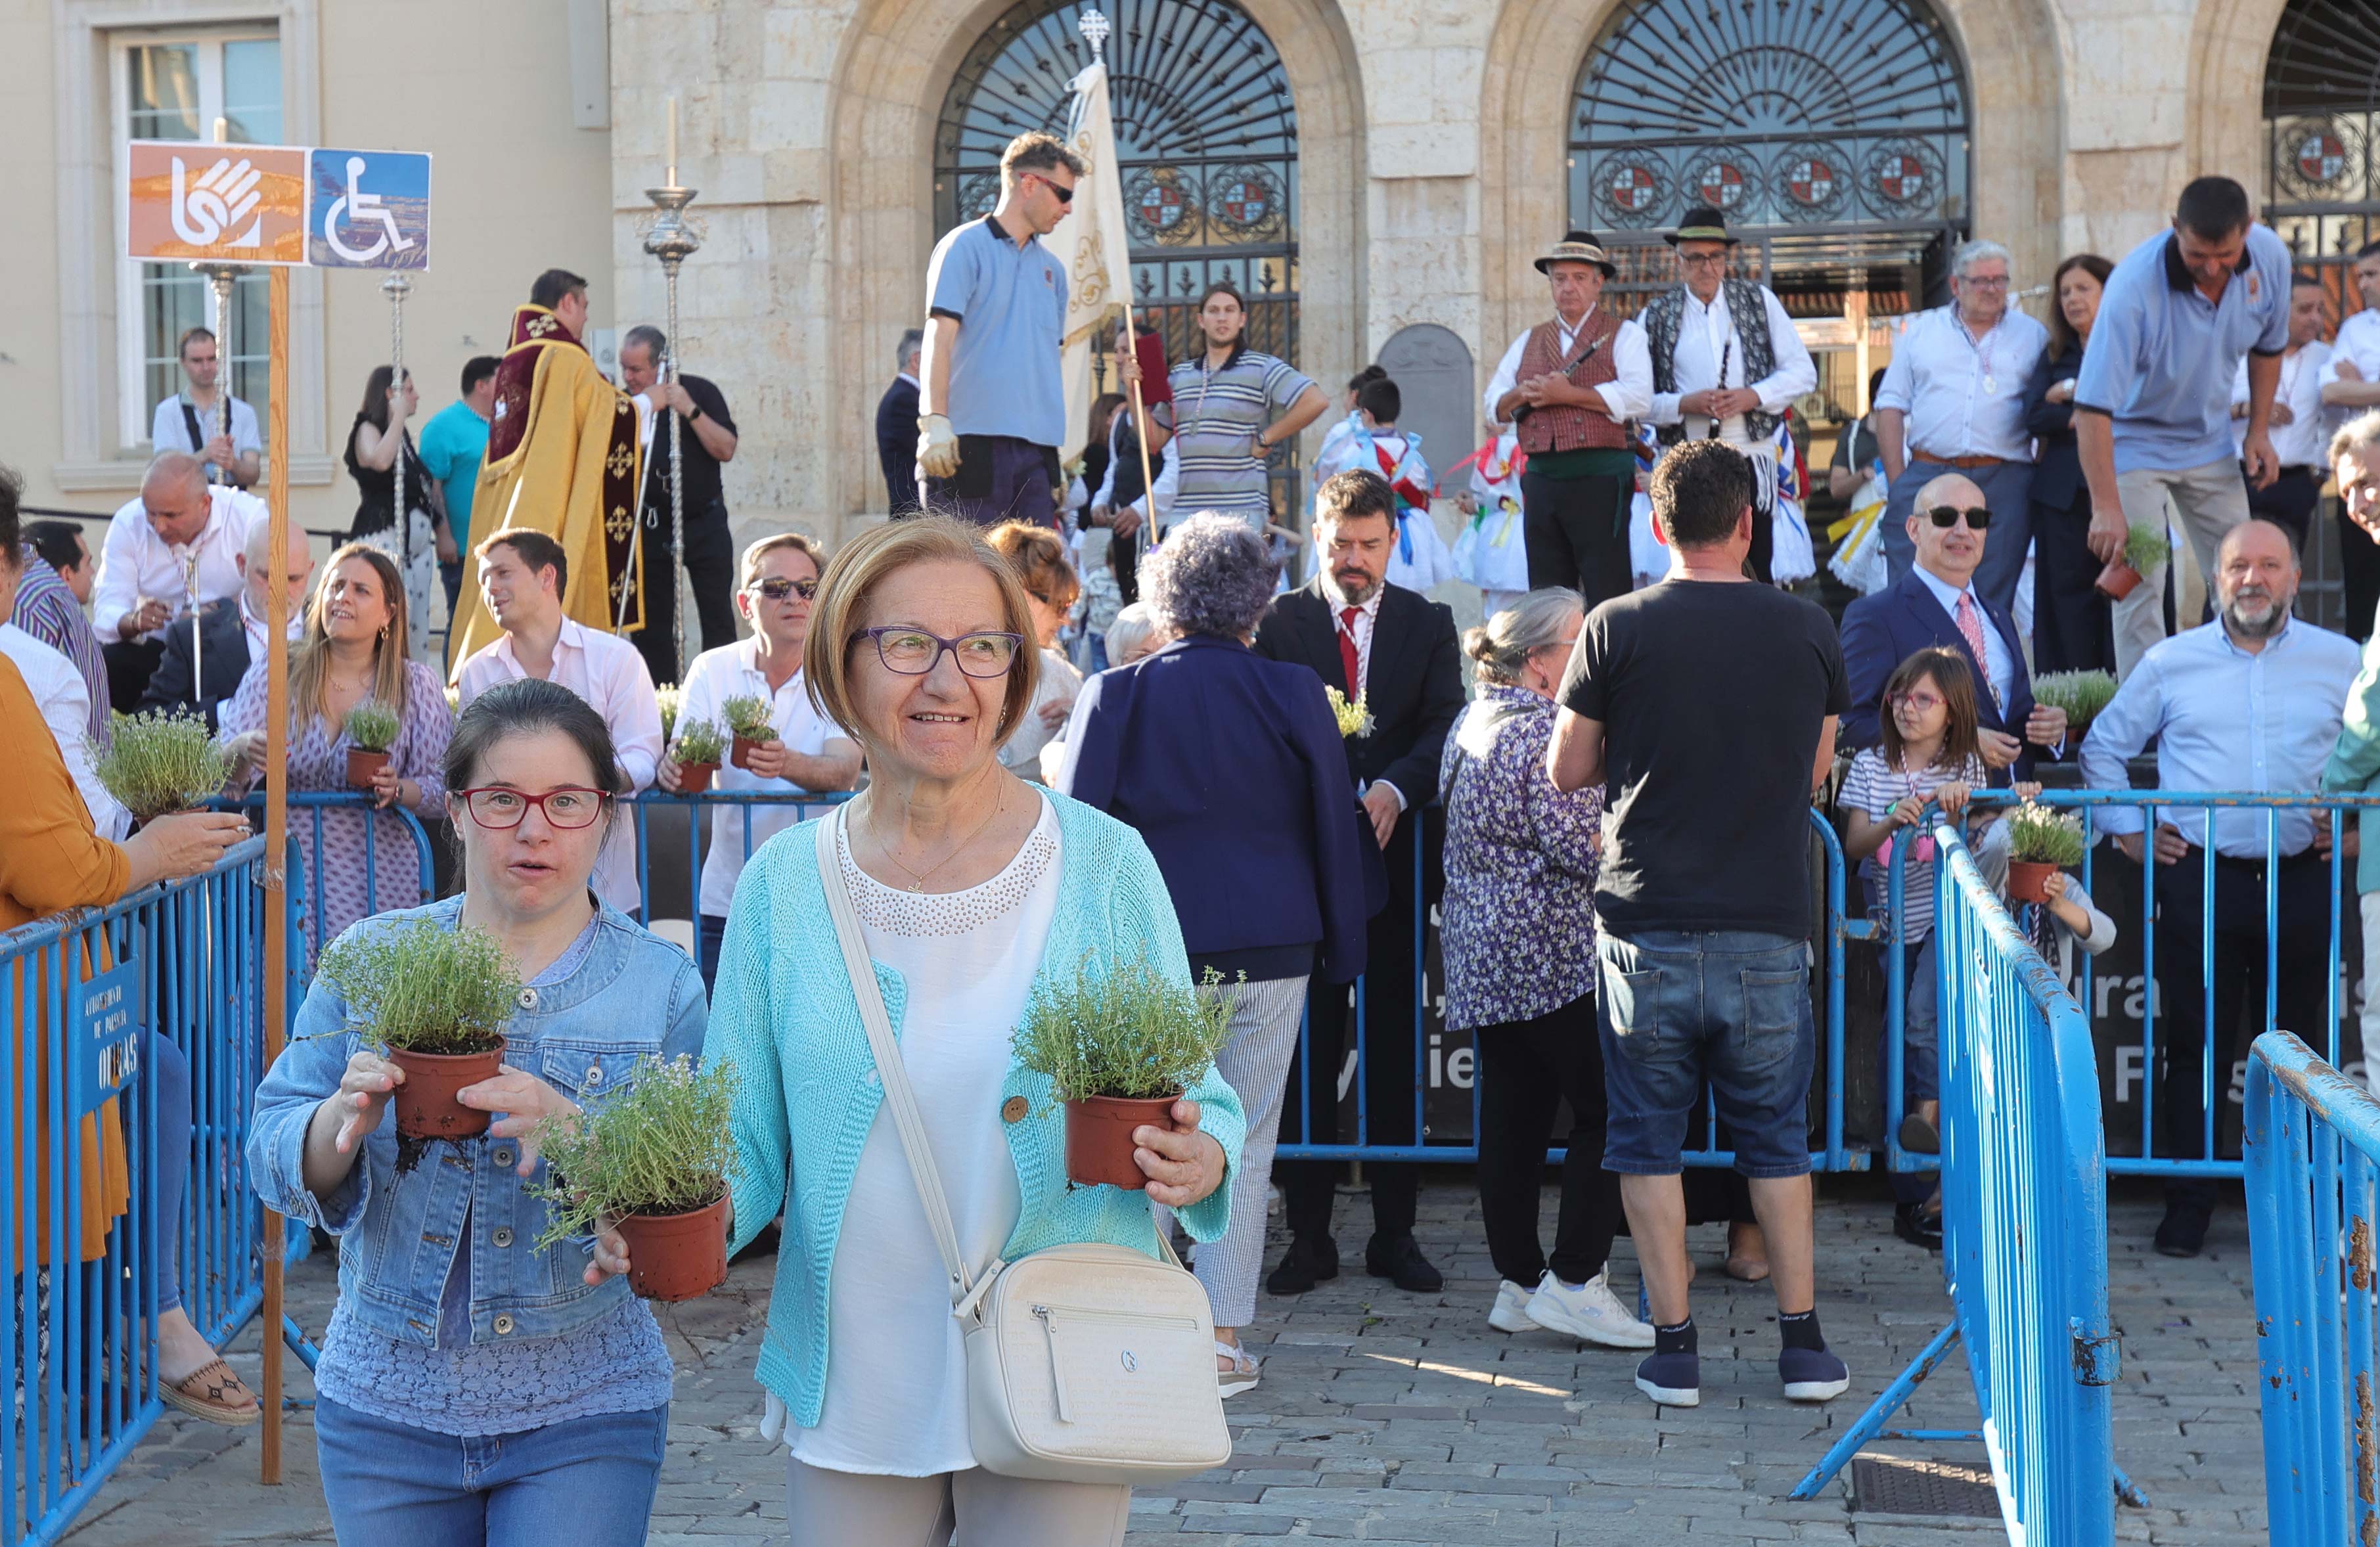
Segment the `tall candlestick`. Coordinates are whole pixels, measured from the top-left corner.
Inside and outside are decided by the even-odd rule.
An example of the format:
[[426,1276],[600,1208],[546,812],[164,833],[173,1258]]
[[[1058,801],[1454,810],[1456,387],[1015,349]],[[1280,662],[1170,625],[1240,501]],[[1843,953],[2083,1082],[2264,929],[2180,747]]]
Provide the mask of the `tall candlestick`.
[[227,124],[227,117],[219,115],[213,121],[213,140],[218,143],[228,143]]
[[667,184],[672,187],[677,186],[678,145],[678,102],[675,96],[667,98]]

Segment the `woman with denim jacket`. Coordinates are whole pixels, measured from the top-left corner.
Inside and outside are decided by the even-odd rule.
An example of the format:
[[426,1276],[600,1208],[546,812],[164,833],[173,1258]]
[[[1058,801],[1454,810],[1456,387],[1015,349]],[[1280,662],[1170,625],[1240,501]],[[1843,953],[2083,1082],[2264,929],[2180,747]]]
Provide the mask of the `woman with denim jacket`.
[[569,1116],[625,1083],[640,1055],[699,1055],[707,1017],[698,971],[686,955],[593,897],[588,885],[622,782],[603,721],[577,696],[545,680],[521,679],[478,697],[458,718],[443,772],[467,888],[459,897],[358,922],[361,932],[422,918],[484,930],[507,949],[524,982],[500,1075],[459,1092],[463,1103],[499,1115],[483,1138],[430,1141],[419,1156],[402,1157],[387,1107],[403,1073],[361,1044],[342,997],[319,980],[303,1003],[294,1039],[260,1087],[247,1158],[258,1194],[272,1207],[340,1238],[340,1292],[316,1370],[319,1470],[340,1542],[467,1542],[495,1547],[625,1547],[644,1541],[665,1442],[673,1363],[650,1313],[618,1279],[627,1264],[618,1236],[539,1252],[547,1210],[528,1189],[545,1179],[535,1128],[545,1118]]
[[1135,832],[1089,807],[1023,782],[995,754],[1034,703],[1037,654],[1025,589],[971,526],[924,516],[871,530],[845,546],[828,567],[816,600],[804,669],[823,712],[862,743],[872,774],[868,790],[832,817],[831,846],[810,822],[769,840],[745,869],[729,909],[708,1057],[737,1067],[733,1248],[783,1212],[785,1224],[758,1377],[770,1394],[762,1432],[789,1445],[789,1514],[803,1547],[866,1547],[962,1539],[970,1547],[1112,1547],[1124,1531],[1130,1490],[1115,1485],[1028,1481],[985,1472],[969,1449],[965,1355],[942,1263],[890,1115],[820,881],[823,847],[849,891],[971,1270],[1062,1243],[1103,1242],[1159,1254],[1150,1202],[1167,1205],[1196,1241],[1222,1235],[1245,1127],[1240,1102],[1209,1064],[1172,1112],[1175,1128],[1135,1131],[1147,1192],[1067,1183],[1062,1115],[1049,1079],[1016,1064],[1010,1039],[1030,995],[1071,981],[1082,964],[1143,958],[1182,990],[1191,987],[1184,941],[1158,864]]

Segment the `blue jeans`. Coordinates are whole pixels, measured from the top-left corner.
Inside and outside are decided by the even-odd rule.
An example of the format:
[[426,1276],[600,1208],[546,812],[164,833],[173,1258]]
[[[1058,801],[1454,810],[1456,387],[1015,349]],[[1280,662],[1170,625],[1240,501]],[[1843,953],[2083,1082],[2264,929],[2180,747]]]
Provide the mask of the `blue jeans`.
[[161,1315],[182,1305],[178,1268],[178,1249],[188,1175],[191,1163],[193,1123],[191,1074],[187,1057],[172,1041],[150,1032],[144,1055],[152,1061],[156,1108],[156,1152],[158,1211],[155,1250],[150,1261],[158,1311]]
[[345,1547],[378,1547],[384,1543],[437,1543],[441,1547],[638,1547],[645,1541],[666,1442],[668,1407],[570,1420],[519,1433],[462,1438],[388,1421],[318,1397],[316,1423],[320,1473],[336,1539]]
[[1690,1117],[1708,1083],[1720,1120],[1732,1133],[1736,1170],[1749,1178],[1781,1178],[1807,1174],[1810,1166],[1807,1102],[1815,1061],[1815,1019],[1810,994],[1810,949],[1803,939],[1754,932],[1646,932],[1629,939],[1606,931],[1598,937],[1598,1029],[1604,1051],[1609,1114],[1605,1169],[1624,1175],[1678,1175]]

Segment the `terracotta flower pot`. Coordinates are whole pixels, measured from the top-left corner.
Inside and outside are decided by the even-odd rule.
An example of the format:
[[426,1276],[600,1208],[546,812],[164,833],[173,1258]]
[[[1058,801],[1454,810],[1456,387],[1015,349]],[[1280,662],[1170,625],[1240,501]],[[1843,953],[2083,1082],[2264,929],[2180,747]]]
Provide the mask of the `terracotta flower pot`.
[[616,1226],[629,1251],[631,1291],[640,1297],[669,1302],[684,1301],[705,1294],[725,1281],[727,1265],[726,1195],[702,1209],[673,1215],[632,1214],[620,1219]]
[[455,1098],[458,1090],[498,1075],[505,1052],[503,1043],[480,1053],[443,1055],[392,1050],[389,1056],[407,1077],[395,1093],[398,1135],[407,1139],[460,1139],[480,1134],[490,1127],[491,1113],[464,1106]]
[[678,766],[681,794],[703,793],[709,790],[719,767],[716,761],[691,762],[680,761]]
[[1171,1110],[1176,1097],[1135,1099],[1094,1096],[1064,1103],[1066,1163],[1069,1180],[1079,1185],[1111,1185],[1129,1190],[1145,1188],[1147,1178],[1135,1161],[1134,1129],[1144,1125],[1172,1131]]
[[368,790],[372,787],[374,776],[390,761],[390,752],[353,748],[346,752],[346,784],[352,789]]
[[765,744],[768,738],[751,739],[738,735],[733,737],[730,760],[734,766],[749,771],[750,767],[749,758],[752,751],[759,747]]
[[2047,899],[2045,888],[2047,878],[2061,868],[2049,862],[2013,859],[2010,862],[2006,894],[2010,901],[2018,905],[2046,903]]
[[2119,601],[2125,598],[2143,581],[2141,573],[2127,562],[2119,558],[2105,566],[2095,582],[2095,589],[2112,601]]

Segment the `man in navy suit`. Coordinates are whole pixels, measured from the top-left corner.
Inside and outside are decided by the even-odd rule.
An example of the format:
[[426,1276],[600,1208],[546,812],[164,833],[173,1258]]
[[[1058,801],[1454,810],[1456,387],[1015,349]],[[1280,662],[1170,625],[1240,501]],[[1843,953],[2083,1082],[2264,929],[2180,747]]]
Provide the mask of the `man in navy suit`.
[[[1378,855],[1385,863],[1387,906],[1369,920],[1363,1016],[1366,1139],[1371,1144],[1416,1145],[1416,921],[1442,887],[1439,832],[1423,834],[1424,810],[1437,799],[1443,741],[1464,704],[1455,627],[1450,608],[1384,579],[1395,536],[1396,495],[1377,473],[1355,469],[1330,477],[1318,492],[1314,538],[1324,566],[1314,581],[1276,600],[1258,629],[1253,646],[1259,656],[1304,664],[1369,711],[1371,729],[1343,740]],[[1277,1163],[1293,1244],[1266,1284],[1272,1294],[1300,1294],[1339,1272],[1330,1228],[1337,1163],[1306,1161]],[[1413,1293],[1438,1293],[1443,1279],[1415,1242],[1418,1165],[1367,1163],[1375,1229],[1366,1254],[1366,1271]],[[1283,1143],[1306,1139],[1297,1092],[1305,1082],[1318,1142],[1334,1142],[1338,1081],[1351,1014],[1347,986],[1317,981],[1309,990],[1310,1066],[1292,1072],[1281,1132]]]
[[1945,474],[1922,487],[1905,526],[1915,546],[1915,566],[1887,590],[1853,602],[1843,616],[1840,637],[1852,705],[1840,722],[1845,739],[1855,747],[1878,743],[1884,686],[1898,664],[1917,650],[1937,645],[1964,653],[1978,683],[1979,749],[1997,784],[2029,776],[2038,749],[2059,756],[2068,732],[2064,711],[2035,703],[2017,630],[2009,611],[1975,590],[1973,578],[1984,555],[1992,514],[1979,487],[1961,474]]
[[896,347],[897,376],[880,399],[876,416],[876,435],[882,471],[888,489],[888,510],[895,517],[915,513],[918,506],[916,464],[917,420],[920,389],[917,374],[922,337],[921,331],[913,328],[903,335]]

